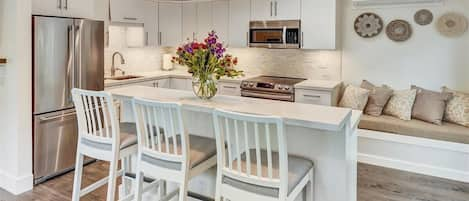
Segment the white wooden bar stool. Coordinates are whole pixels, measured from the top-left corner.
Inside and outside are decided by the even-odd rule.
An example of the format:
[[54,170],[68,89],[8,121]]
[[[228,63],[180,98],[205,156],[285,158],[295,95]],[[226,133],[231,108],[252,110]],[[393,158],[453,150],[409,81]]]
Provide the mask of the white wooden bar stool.
[[[90,91],[78,89],[72,89],[72,94],[77,114],[79,135],[78,140],[77,154],[73,190],[72,201],[77,201],[83,196],[108,183],[107,197],[107,201],[115,201],[116,180],[118,176],[124,175],[127,171],[128,163],[131,155],[136,154],[137,150],[137,138],[135,128],[135,124],[119,124],[112,95],[107,92]],[[83,170],[83,164],[84,156],[92,157],[96,159],[110,162],[109,176],[83,189],[81,189],[81,182]],[[128,183],[128,178],[122,176],[122,183],[125,190]],[[122,169],[118,171],[118,164],[120,158],[122,163]]]
[[[175,103],[168,103],[158,102],[140,99],[133,99],[133,106],[137,123],[138,143],[139,146],[137,168],[137,189],[135,193],[138,201],[141,201],[143,186],[142,181],[144,176],[171,182],[179,184],[179,188],[161,199],[166,200],[179,193],[179,201],[183,201],[187,199],[188,184],[189,180],[216,165],[216,145],[214,139],[190,135],[186,131],[182,117],[181,106]],[[160,195],[164,193],[160,191]]]
[[307,159],[287,154],[286,138],[282,118],[251,115],[219,110],[215,110],[213,114],[214,125],[217,142],[217,155],[218,167],[217,172],[215,201],[219,201],[223,199],[227,199],[231,201],[293,201],[305,189],[304,200],[313,201],[314,178],[314,169],[313,162]]

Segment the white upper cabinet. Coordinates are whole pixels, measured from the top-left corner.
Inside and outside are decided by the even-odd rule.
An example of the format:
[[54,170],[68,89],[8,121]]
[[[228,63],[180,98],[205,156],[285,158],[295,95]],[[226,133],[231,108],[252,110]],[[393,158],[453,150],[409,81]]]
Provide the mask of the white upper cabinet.
[[207,36],[208,32],[212,31],[213,30],[213,26],[212,13],[213,13],[212,6],[212,2],[201,2],[197,3],[197,26],[196,39],[200,41],[201,41]]
[[182,20],[182,39],[184,43],[188,40],[192,41],[192,40],[196,39],[197,25],[197,3],[193,2],[189,2],[191,3],[183,3],[182,6],[183,13]]
[[179,46],[182,41],[182,7],[181,3],[166,3],[160,2],[158,8],[158,20],[159,18],[158,26],[159,34],[158,41],[160,46],[167,46],[172,47]]
[[298,20],[300,17],[301,4],[300,0],[251,0],[251,19],[256,21],[261,20]]
[[157,47],[158,45],[158,5],[156,2],[152,1],[145,1],[144,4],[144,26],[145,42],[145,46],[153,47]]
[[273,18],[273,1],[271,0],[252,0],[251,3],[251,20],[256,21],[269,20]]
[[296,20],[300,19],[301,4],[301,0],[277,0],[273,1],[273,14],[277,20]]
[[302,0],[302,13],[301,17],[302,41],[302,49],[323,49],[325,50],[336,49],[336,22],[337,24],[336,1],[338,0]]
[[229,20],[229,47],[241,48],[248,47],[249,37],[249,26],[251,6],[251,0],[230,0],[229,11],[230,15]]
[[212,4],[213,11],[212,14],[212,24],[213,30],[215,30],[216,31],[220,41],[226,44],[229,42],[229,36],[230,38],[229,29],[229,2],[224,0],[220,1],[214,1]]
[[110,14],[111,20],[112,22],[133,23],[144,23],[144,0],[110,0]]
[[42,15],[53,16],[66,17],[85,18],[94,19],[94,8],[95,4],[94,0],[32,0],[32,15]]

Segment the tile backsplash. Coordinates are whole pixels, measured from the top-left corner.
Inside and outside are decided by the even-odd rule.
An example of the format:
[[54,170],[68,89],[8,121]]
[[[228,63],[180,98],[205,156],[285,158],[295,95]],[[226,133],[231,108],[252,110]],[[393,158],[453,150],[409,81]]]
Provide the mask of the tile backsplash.
[[[341,80],[341,51],[322,51],[310,50],[288,49],[239,48],[229,48],[227,52],[239,58],[238,69],[243,70],[249,73],[282,76],[299,77],[303,78],[327,80]],[[126,27],[122,26],[110,26],[109,31],[109,46],[105,51],[105,71],[109,74],[112,60],[112,54],[116,51],[120,52],[125,56],[126,64],[121,65],[118,59],[116,59],[116,65],[128,73],[135,72],[141,72],[156,71],[160,70],[162,53],[171,53],[175,52],[174,48],[152,48],[148,47],[142,48],[129,48],[127,45],[128,36]],[[131,32],[135,35],[135,29]],[[178,66],[177,69],[185,67]]]

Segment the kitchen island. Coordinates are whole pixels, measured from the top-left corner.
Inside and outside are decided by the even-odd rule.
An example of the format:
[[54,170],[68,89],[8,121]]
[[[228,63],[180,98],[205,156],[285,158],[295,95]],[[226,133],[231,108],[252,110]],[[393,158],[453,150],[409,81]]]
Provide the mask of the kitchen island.
[[[186,91],[138,86],[131,86],[109,90],[115,98],[125,102],[135,97],[167,102],[176,102],[182,104],[184,112],[184,120],[189,133],[207,137],[214,137],[211,113],[214,109],[222,109],[231,111],[261,115],[271,115],[281,117],[285,120],[287,139],[288,153],[311,159],[315,164],[315,200],[326,201],[356,201],[357,177],[357,163],[356,159],[357,151],[357,124],[361,113],[348,109],[332,107],[258,99],[232,96],[217,96],[209,101],[203,101],[194,96],[192,92]],[[214,182],[209,181],[205,182],[201,181],[198,186],[203,188],[192,190],[205,195],[212,196],[215,186],[211,186]],[[133,112],[124,115],[132,116]]]

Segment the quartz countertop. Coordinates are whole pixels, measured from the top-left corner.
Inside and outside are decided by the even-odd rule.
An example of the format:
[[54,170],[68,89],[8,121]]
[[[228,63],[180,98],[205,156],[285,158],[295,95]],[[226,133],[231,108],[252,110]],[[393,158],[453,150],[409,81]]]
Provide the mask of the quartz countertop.
[[[139,76],[143,76],[139,78],[130,79],[126,80],[105,80],[105,87],[110,87],[123,85],[136,83],[155,80],[155,79],[176,78],[191,79],[192,75],[186,71],[182,70],[174,70],[170,71],[161,71],[145,72],[127,73],[130,75]],[[224,77],[219,80],[222,82],[241,83],[242,80],[258,76],[257,74],[247,73],[246,72],[244,78],[243,76],[235,78],[230,78]]]
[[249,98],[245,97],[219,95],[208,101],[204,101],[194,96],[192,92],[186,91],[160,88],[156,88],[141,86],[129,86],[109,90],[116,98],[123,99],[128,99],[136,97],[165,102],[175,102],[180,104],[187,109],[195,110],[203,112],[210,112],[214,109],[221,109],[238,112],[262,115],[270,115],[284,118],[286,124],[310,128],[325,130],[338,131],[342,129],[348,119],[353,127],[356,123],[357,119],[360,115],[350,109],[298,103],[285,102],[262,99]]
[[295,85],[295,89],[317,90],[322,90],[329,91],[333,90],[342,85],[342,81],[338,81],[320,80],[308,79],[308,80],[301,82]]

